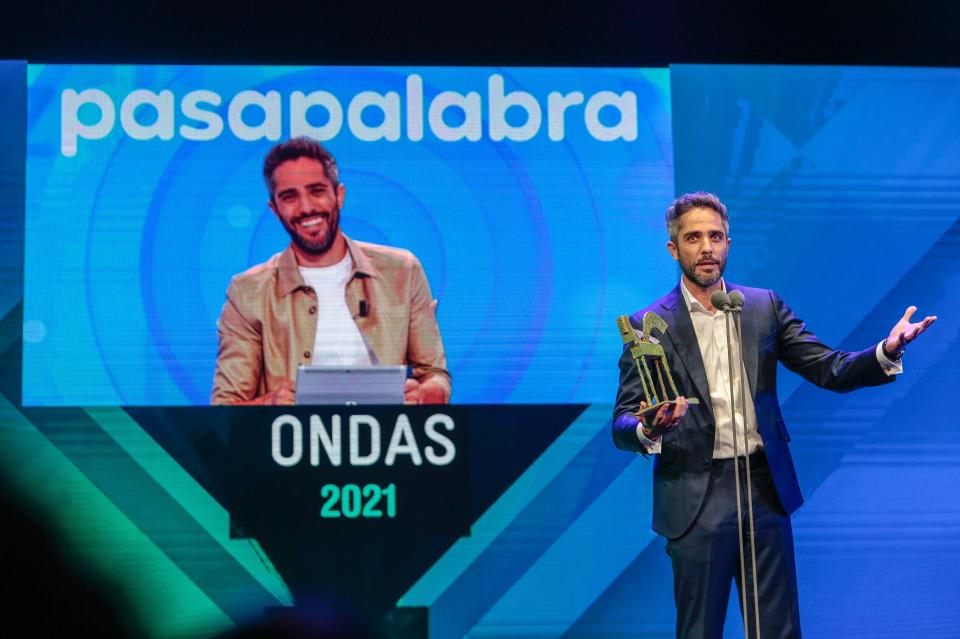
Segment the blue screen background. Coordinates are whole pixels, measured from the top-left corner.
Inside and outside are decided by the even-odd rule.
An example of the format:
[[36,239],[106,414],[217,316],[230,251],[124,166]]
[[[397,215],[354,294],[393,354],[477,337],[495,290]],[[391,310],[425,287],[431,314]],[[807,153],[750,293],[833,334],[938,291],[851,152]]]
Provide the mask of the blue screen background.
[[[261,175],[262,160],[273,141],[242,142],[227,130],[213,141],[137,140],[124,134],[119,116],[121,100],[134,89],[171,90],[178,102],[189,90],[206,89],[224,96],[219,109],[225,120],[229,99],[241,90],[278,91],[282,97],[283,140],[290,136],[286,97],[293,91],[329,90],[344,104],[361,91],[405,93],[406,77],[415,72],[423,78],[426,104],[440,91],[477,92],[483,97],[484,135],[480,141],[441,141],[426,126],[422,141],[360,141],[345,128],[327,144],[338,158],[347,194],[341,224],[350,237],[409,249],[421,259],[439,306],[438,315],[457,403],[608,402],[617,377],[608,364],[621,348],[614,321],[675,278],[672,263],[631,248],[649,233],[663,234],[658,215],[673,194],[668,70],[580,69],[179,67],[30,65],[29,90],[24,381],[25,405],[159,405],[208,403],[216,355],[216,322],[230,277],[282,250],[290,240],[269,209]],[[601,90],[637,94],[637,140],[598,141],[586,131],[582,105],[567,112],[565,139],[554,142],[547,137],[547,93],[576,91],[589,96]],[[493,141],[487,133],[486,86],[491,74],[502,73],[507,91],[523,90],[537,97],[544,111],[540,132],[529,141]],[[80,140],[75,157],[61,154],[61,93],[66,89],[99,88],[110,96],[119,114],[112,132],[101,140]],[[91,104],[79,111],[81,122],[95,123],[98,111]],[[613,127],[620,115],[608,108],[599,112],[599,121]],[[506,121],[517,126],[526,121],[522,109],[507,110]],[[382,111],[364,111],[367,125],[383,122]],[[445,120],[454,125],[463,112],[451,108]],[[255,125],[263,113],[251,108],[246,121]],[[308,116],[319,126],[326,115],[322,111]],[[68,283],[48,295],[52,282]],[[143,124],[156,115],[137,114]]]

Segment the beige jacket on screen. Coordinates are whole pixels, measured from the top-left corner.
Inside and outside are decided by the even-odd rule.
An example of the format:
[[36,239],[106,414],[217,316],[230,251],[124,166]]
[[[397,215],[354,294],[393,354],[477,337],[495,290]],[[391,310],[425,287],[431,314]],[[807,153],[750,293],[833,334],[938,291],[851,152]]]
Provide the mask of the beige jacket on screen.
[[[295,381],[298,366],[310,364],[317,330],[317,306],[323,303],[302,279],[292,247],[288,247],[265,262],[234,277],[227,291],[227,299],[218,322],[219,349],[211,403],[228,404],[251,400],[272,390],[284,379]],[[436,306],[421,264],[410,251],[347,239],[347,249],[352,259],[353,271],[345,292],[347,305],[376,363],[412,366],[414,378],[421,382],[430,379],[443,385],[449,400],[450,376],[446,369],[446,358],[436,319]],[[361,300],[366,304],[366,314],[361,316]]]

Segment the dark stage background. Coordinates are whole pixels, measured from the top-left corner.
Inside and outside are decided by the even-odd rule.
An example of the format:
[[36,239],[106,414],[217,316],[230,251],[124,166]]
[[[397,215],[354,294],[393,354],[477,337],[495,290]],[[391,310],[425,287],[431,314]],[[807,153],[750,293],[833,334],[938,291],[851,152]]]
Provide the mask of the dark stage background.
[[7,4],[0,27],[0,58],[46,62],[110,62],[206,64],[346,64],[560,66],[664,66],[673,63],[830,64],[867,65],[960,66],[960,51],[955,45],[960,22],[960,8],[955,3],[932,0],[910,2],[812,2],[796,3],[683,1],[679,2],[584,2],[488,2],[480,4],[437,2],[308,3],[302,2],[110,2],[95,3],[45,2]]

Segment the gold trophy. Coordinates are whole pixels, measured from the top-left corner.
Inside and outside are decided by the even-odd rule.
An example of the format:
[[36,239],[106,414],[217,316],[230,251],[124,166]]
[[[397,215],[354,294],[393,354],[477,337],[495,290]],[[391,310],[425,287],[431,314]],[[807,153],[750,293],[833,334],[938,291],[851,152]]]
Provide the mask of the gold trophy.
[[[658,343],[651,342],[651,331],[656,328],[662,335],[667,332],[667,323],[653,311],[643,314],[642,333],[638,336],[626,315],[622,315],[617,318],[617,325],[624,343],[630,345],[631,353],[637,366],[647,407],[635,413],[638,417],[654,412],[664,404],[674,403],[679,395],[668,364],[663,347]],[[698,398],[687,398],[688,404],[699,404]],[[672,393],[672,398],[665,383],[669,381],[669,389]]]

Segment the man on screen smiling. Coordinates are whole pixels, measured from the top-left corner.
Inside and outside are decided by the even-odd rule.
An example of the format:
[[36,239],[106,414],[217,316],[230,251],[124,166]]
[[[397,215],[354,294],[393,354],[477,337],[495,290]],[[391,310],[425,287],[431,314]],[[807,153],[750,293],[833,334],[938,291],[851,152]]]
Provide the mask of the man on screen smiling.
[[294,379],[299,366],[314,364],[357,366],[376,364],[406,364],[413,368],[412,378],[405,381],[405,403],[448,403],[452,387],[435,313],[437,307],[421,264],[410,251],[352,240],[342,233],[338,222],[346,194],[335,159],[319,142],[302,136],[274,146],[264,160],[263,173],[270,197],[269,206],[293,240],[284,251],[232,278],[218,324],[219,349],[211,402],[215,404],[293,404],[295,395]]

